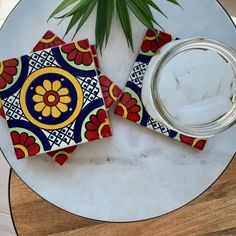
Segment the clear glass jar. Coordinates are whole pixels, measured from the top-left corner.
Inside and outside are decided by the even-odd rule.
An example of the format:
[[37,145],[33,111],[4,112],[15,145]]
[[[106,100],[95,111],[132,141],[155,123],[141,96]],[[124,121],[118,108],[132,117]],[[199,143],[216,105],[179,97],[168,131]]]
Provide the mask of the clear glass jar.
[[231,127],[236,121],[236,53],[233,49],[218,41],[204,38],[190,38],[192,39],[174,41],[166,45],[152,58],[144,77],[142,93],[142,98],[145,108],[152,117],[165,125],[169,128],[193,137],[210,137]]

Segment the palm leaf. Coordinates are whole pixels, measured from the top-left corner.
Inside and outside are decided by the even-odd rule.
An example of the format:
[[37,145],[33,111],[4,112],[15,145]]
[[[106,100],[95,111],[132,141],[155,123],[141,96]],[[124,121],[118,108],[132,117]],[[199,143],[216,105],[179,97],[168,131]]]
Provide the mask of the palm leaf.
[[165,0],[167,1],[176,5],[177,5],[182,8],[182,7],[178,2],[177,0]]
[[165,16],[166,17],[167,17],[161,9],[151,0],[145,0],[147,4],[151,6],[153,8],[158,12]]
[[140,21],[142,23],[148,28],[149,28],[154,31],[155,31],[154,25],[153,24],[151,20],[150,21],[150,16],[148,19],[147,15],[144,14],[142,10],[138,8],[134,1],[136,0],[126,0],[127,4],[131,10],[134,14]]
[[106,46],[109,38],[111,27],[113,17],[114,9],[115,6],[114,1],[110,0],[103,0],[106,1]]
[[118,14],[123,30],[124,33],[126,37],[128,45],[133,49],[133,42],[131,26],[128,10],[128,8],[124,1],[122,0],[116,0],[116,5]]
[[59,13],[60,12],[67,8],[67,7],[71,5],[77,1],[79,0],[64,0],[52,13],[49,17],[49,19],[53,17]]
[[[133,41],[131,24],[129,14],[129,8],[133,13],[139,20],[143,24],[147,27],[156,32],[154,25],[155,24],[160,26],[153,16],[151,9],[155,9],[158,13],[167,17],[164,13],[153,0],[63,0],[61,4],[55,9],[49,17],[49,19],[54,18],[59,19],[61,23],[65,19],[70,18],[68,26],[65,32],[65,36],[71,31],[73,27],[77,25],[73,38],[74,38],[91,14],[96,6],[97,4],[97,12],[95,32],[96,40],[97,47],[102,51],[103,46],[107,44],[109,38],[114,14],[114,10],[116,9],[122,28],[127,40],[128,45],[133,49]],[[177,0],[166,0],[166,1],[181,7]],[[67,12],[60,16],[57,15],[67,9],[69,8],[68,12]],[[68,7],[72,6],[72,9]]]
[[96,26],[95,30],[96,38],[97,47],[101,50],[103,46],[104,41],[106,33],[106,18],[105,13],[106,5],[106,1],[102,0],[98,0],[97,9],[97,13]]
[[90,4],[87,7],[87,8],[84,13],[82,18],[79,23],[77,27],[74,35],[73,38],[74,40],[74,38],[80,29],[86,21],[91,14],[95,7],[97,3],[97,0],[91,0]]

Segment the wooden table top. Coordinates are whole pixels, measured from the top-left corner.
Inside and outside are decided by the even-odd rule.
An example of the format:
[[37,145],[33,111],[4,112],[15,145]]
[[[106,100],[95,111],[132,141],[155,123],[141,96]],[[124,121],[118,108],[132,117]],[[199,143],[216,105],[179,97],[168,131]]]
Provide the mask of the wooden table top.
[[175,236],[196,235],[219,236],[226,235],[236,235],[236,160],[235,158],[221,177],[204,193],[194,201],[178,210],[164,216],[153,219],[140,222],[130,223],[108,223],[91,220],[76,216],[62,210],[54,206],[42,199],[25,185],[16,175],[13,171],[11,174],[10,185],[10,202],[14,224],[19,236],[43,236],[41,235],[70,236],[76,235],[85,236],[92,235],[101,236],[137,236],[142,235],[146,236],[161,235]]

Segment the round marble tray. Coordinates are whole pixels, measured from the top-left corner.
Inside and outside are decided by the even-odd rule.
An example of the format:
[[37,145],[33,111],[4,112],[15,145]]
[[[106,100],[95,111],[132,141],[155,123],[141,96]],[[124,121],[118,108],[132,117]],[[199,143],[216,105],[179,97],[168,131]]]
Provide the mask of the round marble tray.
[[[224,133],[210,139],[204,151],[199,151],[126,121],[111,115],[114,137],[103,141],[83,145],[62,168],[45,155],[39,158],[17,161],[10,140],[4,119],[0,120],[0,143],[8,162],[25,183],[46,200],[65,210],[81,216],[100,220],[121,222],[141,220],[159,216],[172,211],[186,204],[198,196],[205,190],[220,176],[231,160],[236,150],[236,125]],[[236,49],[236,30],[230,19],[217,1],[207,0],[203,1],[187,0],[181,0],[183,10],[165,2],[161,2],[162,7],[170,18],[166,19],[158,15],[156,18],[166,31],[182,38],[193,37],[208,37],[223,41]],[[0,60],[18,56],[28,53],[46,30],[51,29],[61,37],[65,29],[65,24],[57,25],[57,21],[51,21],[47,24],[47,19],[52,10],[56,7],[60,0],[49,1],[43,0],[25,0],[20,2],[8,19],[0,33]],[[132,18],[135,42],[133,52],[127,48],[126,41],[117,22],[114,22],[110,40],[101,60],[102,70],[121,86],[125,85],[145,32],[145,28],[141,26],[137,20]],[[88,37],[94,43],[94,26],[95,17],[92,16],[77,38],[80,39]],[[70,40],[70,34],[66,40]]]

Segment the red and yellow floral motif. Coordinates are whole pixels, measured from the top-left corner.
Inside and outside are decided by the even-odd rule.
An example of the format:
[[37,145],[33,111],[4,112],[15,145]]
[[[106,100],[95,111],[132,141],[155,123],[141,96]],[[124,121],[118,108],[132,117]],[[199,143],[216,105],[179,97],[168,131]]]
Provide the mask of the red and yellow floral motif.
[[74,63],[78,65],[82,64],[86,66],[88,66],[92,64],[93,60],[90,47],[88,40],[85,40],[74,43],[68,44],[64,46],[61,48],[64,53],[67,54],[67,58],[69,61],[73,61]]
[[5,114],[2,102],[0,99],[0,116],[4,118],[5,118]]
[[31,136],[24,132],[22,133],[21,134],[16,131],[12,131],[11,133],[11,137],[14,147],[15,152],[17,157],[17,159],[22,159],[26,157],[27,156],[33,156],[38,154],[40,150],[40,147],[38,143],[37,145],[35,138]]
[[157,37],[153,31],[149,29],[147,32],[142,45],[141,48],[142,51],[146,53],[147,52],[151,51],[152,53],[156,53],[159,49],[167,43],[171,41],[172,41],[172,39],[171,35],[168,34],[160,31],[157,32],[158,38]]
[[0,89],[4,89],[5,87],[13,82],[13,78],[17,73],[17,67],[19,63],[17,60],[18,59],[12,59],[1,62],[0,63]]
[[37,51],[54,47],[64,44],[64,41],[62,40],[52,32],[50,31],[48,31],[42,38],[34,48],[33,50],[34,52]]
[[36,93],[33,97],[33,101],[37,104],[33,107],[37,112],[41,112],[44,117],[52,116],[52,117],[56,118],[60,117],[61,113],[69,111],[68,110],[68,105],[71,101],[68,88],[62,87],[61,81],[57,80],[53,82],[44,79],[43,86],[37,86],[36,89]]
[[203,150],[207,141],[207,139],[195,138],[183,135],[182,133],[180,136],[181,143],[182,142],[198,149]]
[[105,102],[106,108],[109,109],[117,100],[120,96],[122,92],[123,91],[110,80],[110,79],[103,75],[104,76],[100,76],[99,79]]
[[97,50],[96,45],[91,45],[91,50],[94,62],[97,69],[101,68],[100,67],[97,55]]
[[140,120],[140,116],[139,113],[141,110],[140,106],[138,104],[137,99],[133,98],[132,97],[130,93],[127,92],[123,93],[117,106],[114,113],[124,118],[125,119],[127,119],[136,123]]
[[95,114],[97,115],[91,115],[89,121],[90,122],[87,122],[85,126],[86,130],[85,134],[85,138],[90,141],[97,140],[97,139],[111,136],[112,134],[110,126],[109,120],[106,113],[103,109],[101,109]]
[[78,146],[71,146],[73,147],[64,148],[64,149],[51,152],[50,152],[47,154],[51,157],[58,163],[62,166],[70,157],[77,147]]

